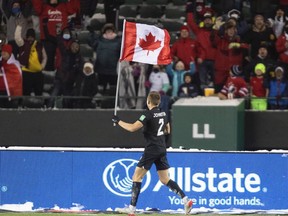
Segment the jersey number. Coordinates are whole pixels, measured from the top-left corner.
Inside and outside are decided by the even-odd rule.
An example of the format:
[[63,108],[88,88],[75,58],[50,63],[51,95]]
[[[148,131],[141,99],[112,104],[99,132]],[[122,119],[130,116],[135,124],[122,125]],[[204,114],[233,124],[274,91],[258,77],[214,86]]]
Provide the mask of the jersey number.
[[159,122],[159,126],[157,136],[160,136],[164,134],[163,128],[164,124],[164,119],[162,118],[160,118],[158,124]]

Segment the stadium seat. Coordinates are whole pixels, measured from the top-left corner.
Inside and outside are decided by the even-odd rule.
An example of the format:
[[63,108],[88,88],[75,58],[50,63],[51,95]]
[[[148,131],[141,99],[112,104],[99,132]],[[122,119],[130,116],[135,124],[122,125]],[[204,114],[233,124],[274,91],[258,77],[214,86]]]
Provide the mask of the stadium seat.
[[185,23],[184,22],[180,20],[176,21],[178,20],[173,19],[169,20],[170,19],[160,19],[159,22],[163,25],[163,29],[164,27],[167,31],[168,29],[168,32],[175,32],[180,31],[181,26]]
[[163,13],[160,7],[156,5],[142,5],[139,10],[140,18],[161,18],[163,15]]
[[94,50],[87,44],[80,44],[80,52],[82,56],[84,59],[85,60],[93,60],[95,59],[94,54]]
[[176,6],[177,4],[177,6],[184,5],[182,6],[186,5],[186,0],[172,0],[172,4]]
[[80,44],[88,44],[90,36],[90,32],[85,30],[84,31],[80,31],[77,35],[77,39],[78,39]]
[[119,11],[119,16],[121,16],[125,18],[131,17],[136,18],[137,14],[138,14],[137,10],[137,6],[129,5],[121,5]]
[[167,5],[168,4],[168,0],[146,0],[146,4],[149,5]]
[[103,19],[92,18],[90,22],[90,25],[94,31],[101,31],[101,30],[104,25],[106,21],[107,20]]
[[158,23],[158,19],[148,18],[137,18],[136,21],[138,23],[146,24],[151,25],[156,25]]
[[139,5],[143,4],[143,0],[125,0],[125,5]]
[[184,7],[179,7],[175,6],[173,7],[167,7],[165,11],[165,17],[168,19],[178,19],[185,20],[186,16],[186,12]]

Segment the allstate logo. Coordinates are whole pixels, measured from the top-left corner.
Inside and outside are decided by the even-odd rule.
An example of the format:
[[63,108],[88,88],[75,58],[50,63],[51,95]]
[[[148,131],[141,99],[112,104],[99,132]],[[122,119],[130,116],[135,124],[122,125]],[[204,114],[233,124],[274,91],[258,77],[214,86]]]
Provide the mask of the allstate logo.
[[[103,173],[103,181],[107,189],[113,193],[117,195],[126,197],[131,196],[132,182],[133,184],[132,177],[135,169],[138,162],[137,160],[131,159],[121,159],[114,161],[108,165],[105,169]],[[149,171],[148,171],[142,182],[142,185],[141,192],[145,191],[149,185],[151,180],[151,175]]]

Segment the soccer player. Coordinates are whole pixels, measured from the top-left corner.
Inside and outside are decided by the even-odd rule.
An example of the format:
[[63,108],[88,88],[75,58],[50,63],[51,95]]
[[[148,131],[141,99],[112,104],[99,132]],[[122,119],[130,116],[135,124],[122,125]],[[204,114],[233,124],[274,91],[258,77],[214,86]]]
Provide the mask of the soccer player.
[[140,160],[137,165],[132,178],[133,181],[131,198],[130,205],[124,208],[118,208],[115,210],[121,213],[126,213],[130,216],[135,215],[137,201],[140,193],[142,180],[153,164],[155,164],[158,174],[160,181],[178,195],[182,198],[184,205],[185,213],[187,214],[191,211],[192,207],[192,200],[187,197],[183,191],[182,191],[177,183],[169,178],[169,164],[167,158],[165,138],[165,135],[170,133],[170,126],[167,114],[159,109],[158,105],[159,106],[161,99],[159,92],[151,91],[148,96],[146,101],[148,110],[144,111],[142,115],[133,123],[128,123],[120,120],[118,116],[114,115],[111,121],[128,131],[135,132],[144,126],[144,137],[146,141],[146,144],[144,152]]

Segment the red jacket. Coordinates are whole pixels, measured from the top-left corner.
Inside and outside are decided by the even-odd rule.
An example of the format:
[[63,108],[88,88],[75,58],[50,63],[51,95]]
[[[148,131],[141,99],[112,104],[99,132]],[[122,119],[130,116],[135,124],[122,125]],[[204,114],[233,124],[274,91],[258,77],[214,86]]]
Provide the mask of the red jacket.
[[[243,43],[241,43],[240,42],[239,38],[236,38],[232,40],[229,39],[225,36],[220,38],[218,35],[215,38],[214,43],[217,50],[216,49],[215,64],[215,78],[214,83],[217,84],[224,84],[227,79],[228,78],[230,69],[232,65],[242,65],[243,58],[244,56],[243,49],[248,49],[250,45]],[[240,43],[240,46],[241,47],[235,48],[229,48],[229,44],[233,42],[235,42]]]
[[286,48],[285,43],[288,43],[288,39],[287,41],[286,38],[284,34],[283,34],[279,36],[276,42],[276,49],[279,54],[279,58],[281,62],[286,63],[288,63],[288,48]]
[[172,58],[175,56],[179,58],[185,65],[185,70],[189,70],[190,68],[190,62],[195,62],[198,54],[199,44],[198,46],[198,42],[191,38],[180,38],[172,45],[171,50],[171,56]]
[[198,57],[204,60],[214,60],[215,58],[216,49],[213,47],[210,39],[211,31],[207,29],[199,27],[196,23],[193,16],[193,13],[188,13],[187,16],[187,23],[193,32],[196,36],[196,40],[198,41],[200,46],[199,55]]
[[69,2],[65,3],[59,3],[56,7],[52,7],[51,5],[43,3],[42,1],[38,0],[32,0],[33,6],[40,20],[40,37],[41,39],[45,39],[45,37],[43,27],[43,21],[44,19],[48,19],[47,23],[49,34],[53,36],[56,36],[56,24],[60,25],[61,26],[61,30],[63,30],[63,28],[67,27],[68,21],[68,16],[75,13],[79,13],[80,7],[80,1],[78,0],[70,0]]
[[6,61],[2,60],[2,67],[3,77],[7,94],[9,96],[21,96],[23,95],[22,88],[22,72],[20,67],[20,63],[16,60],[15,61],[14,55],[10,55],[12,56]]
[[240,77],[232,77],[230,76],[227,80],[221,91],[221,93],[227,96],[230,91],[230,89],[233,89],[232,93],[234,98],[242,98],[247,96],[248,94],[247,84],[246,83],[244,79]]

